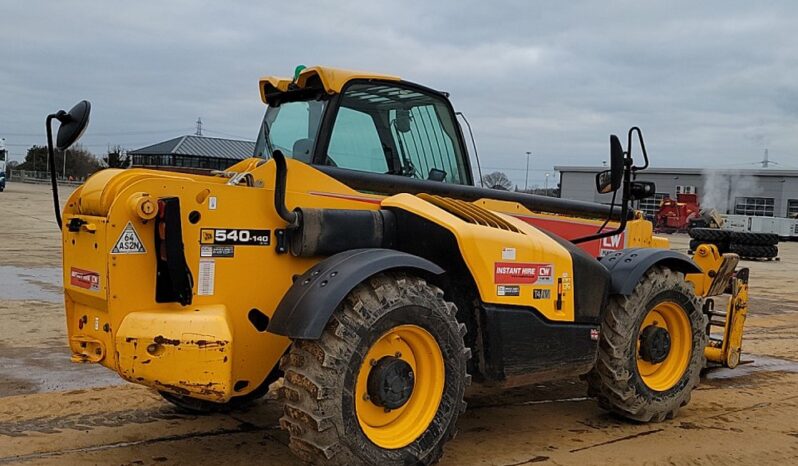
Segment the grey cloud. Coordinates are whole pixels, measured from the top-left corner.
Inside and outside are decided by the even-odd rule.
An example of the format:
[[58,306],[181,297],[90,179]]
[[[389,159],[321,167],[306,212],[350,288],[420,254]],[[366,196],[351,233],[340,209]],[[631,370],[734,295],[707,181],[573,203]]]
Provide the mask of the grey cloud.
[[554,164],[599,164],[607,155],[607,135],[638,124],[644,129],[655,166],[727,166],[758,161],[766,143],[773,159],[796,165],[798,91],[794,79],[798,70],[797,7],[793,2],[485,2],[471,1],[339,2],[151,1],[127,2],[89,1],[63,2],[41,0],[0,4],[4,27],[0,33],[0,88],[4,111],[0,112],[0,135],[7,138],[15,155],[23,153],[26,145],[43,142],[43,115],[85,97],[94,103],[92,125],[84,140],[97,153],[106,145],[120,143],[132,148],[189,132],[198,115],[209,131],[253,137],[263,108],[257,94],[256,79],[265,74],[289,75],[296,64],[322,64],[385,72],[451,92],[455,107],[469,115],[485,166],[505,169],[513,182],[523,184],[526,151],[534,152],[532,182],[541,183]]

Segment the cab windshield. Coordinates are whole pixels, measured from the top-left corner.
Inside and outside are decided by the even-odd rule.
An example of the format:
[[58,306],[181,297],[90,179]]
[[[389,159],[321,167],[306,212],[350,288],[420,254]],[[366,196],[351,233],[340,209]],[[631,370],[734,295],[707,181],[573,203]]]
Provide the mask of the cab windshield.
[[278,106],[272,106],[268,107],[263,119],[256,143],[254,156],[269,158],[273,150],[280,150],[285,156],[294,158],[307,163],[311,163],[312,151],[322,116],[327,103],[327,100],[302,100],[298,101],[285,102]]

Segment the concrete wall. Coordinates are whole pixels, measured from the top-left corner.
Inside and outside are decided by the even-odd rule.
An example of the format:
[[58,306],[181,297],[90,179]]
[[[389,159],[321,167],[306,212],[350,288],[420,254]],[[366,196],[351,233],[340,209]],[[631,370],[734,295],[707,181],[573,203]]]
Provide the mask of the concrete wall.
[[[695,186],[701,206],[713,206],[723,213],[733,213],[736,197],[761,197],[774,199],[774,216],[787,217],[788,199],[798,200],[798,176],[747,175],[743,176],[722,173],[712,174],[654,173],[641,172],[636,179],[643,181],[651,181],[656,183],[656,193],[667,193],[675,199],[677,185],[688,186]],[[610,203],[610,196],[598,194],[595,189],[595,173],[562,170],[561,175],[561,197],[565,198]]]

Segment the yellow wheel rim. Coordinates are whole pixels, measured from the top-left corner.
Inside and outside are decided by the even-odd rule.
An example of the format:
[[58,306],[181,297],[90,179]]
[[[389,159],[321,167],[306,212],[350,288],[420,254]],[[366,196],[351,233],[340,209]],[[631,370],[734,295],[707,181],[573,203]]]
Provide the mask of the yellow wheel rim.
[[692,356],[692,332],[689,318],[685,310],[677,303],[670,301],[666,301],[658,304],[648,312],[640,327],[639,333],[652,324],[667,331],[670,337],[670,349],[666,358],[658,363],[649,362],[642,359],[640,353],[640,339],[637,340],[637,365],[638,371],[646,386],[655,391],[665,391],[677,384],[686,371]]
[[[359,425],[369,440],[381,448],[392,449],[402,448],[410,444],[425,432],[437,412],[444,389],[445,371],[443,355],[434,337],[424,329],[415,325],[402,325],[393,328],[384,334],[371,346],[360,368],[355,389],[355,408]],[[406,403],[397,409],[388,410],[373,403],[367,393],[368,378],[374,364],[382,358],[388,356],[395,357],[405,361],[411,366],[414,376],[414,384],[412,393]]]

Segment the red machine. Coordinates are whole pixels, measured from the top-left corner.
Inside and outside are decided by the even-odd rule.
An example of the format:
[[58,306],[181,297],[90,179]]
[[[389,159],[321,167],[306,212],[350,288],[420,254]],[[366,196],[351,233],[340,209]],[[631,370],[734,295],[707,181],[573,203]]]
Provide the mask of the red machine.
[[665,198],[662,202],[655,218],[655,229],[659,232],[682,232],[687,231],[690,220],[700,216],[699,212],[700,208],[698,202],[696,194],[677,194],[677,199]]

